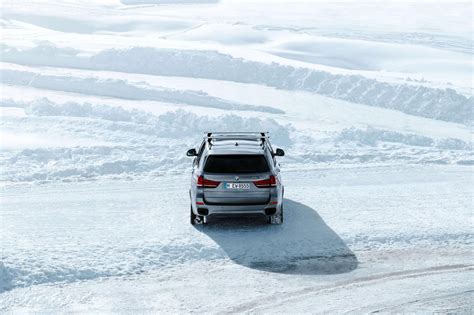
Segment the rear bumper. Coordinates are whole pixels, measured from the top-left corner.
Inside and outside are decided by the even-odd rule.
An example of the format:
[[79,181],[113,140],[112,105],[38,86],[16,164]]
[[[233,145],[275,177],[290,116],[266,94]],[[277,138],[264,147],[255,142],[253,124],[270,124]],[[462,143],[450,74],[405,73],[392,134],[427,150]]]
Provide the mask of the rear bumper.
[[203,216],[212,215],[267,215],[280,214],[283,200],[283,192],[279,193],[278,189],[275,188],[270,190],[270,195],[266,203],[260,204],[247,204],[243,203],[235,204],[224,204],[208,203],[204,197],[204,194],[198,190],[195,196],[195,199],[191,198],[192,207],[194,214]]
[[240,215],[251,214],[259,214],[266,215],[266,210],[269,211],[268,209],[273,209],[280,208],[275,204],[273,205],[269,204],[267,205],[199,205],[198,208],[206,208],[208,211],[208,215],[229,215],[236,214]]
[[197,204],[195,214],[200,215],[258,215],[270,215],[275,214],[280,212],[281,206],[282,205],[270,203],[265,205],[217,205]]

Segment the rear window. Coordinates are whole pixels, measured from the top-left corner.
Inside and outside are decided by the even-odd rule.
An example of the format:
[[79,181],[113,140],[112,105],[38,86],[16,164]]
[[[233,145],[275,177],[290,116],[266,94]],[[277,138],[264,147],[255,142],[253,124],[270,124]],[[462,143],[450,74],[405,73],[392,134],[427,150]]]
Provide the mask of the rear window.
[[270,171],[265,157],[262,155],[210,155],[207,160],[204,169],[205,172],[210,173],[236,173],[240,174],[249,173],[258,173]]

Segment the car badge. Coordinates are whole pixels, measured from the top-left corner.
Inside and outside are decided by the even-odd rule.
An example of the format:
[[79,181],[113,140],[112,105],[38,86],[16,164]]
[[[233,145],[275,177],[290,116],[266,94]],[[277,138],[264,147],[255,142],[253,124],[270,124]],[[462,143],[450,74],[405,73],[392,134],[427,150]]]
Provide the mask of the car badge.
[[237,176],[235,176],[235,180],[238,181],[239,181],[239,177]]

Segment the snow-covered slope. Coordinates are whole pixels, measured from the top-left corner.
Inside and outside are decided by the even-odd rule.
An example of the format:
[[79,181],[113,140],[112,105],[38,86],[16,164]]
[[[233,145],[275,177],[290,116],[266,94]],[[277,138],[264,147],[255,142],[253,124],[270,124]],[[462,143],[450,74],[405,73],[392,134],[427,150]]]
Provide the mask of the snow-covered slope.
[[[471,3],[362,3],[201,1],[123,0],[6,1],[2,2],[0,57],[0,179],[2,186],[0,214],[0,311],[108,311],[112,312],[157,311],[260,311],[337,312],[471,310],[472,281],[458,282],[472,274],[472,176],[473,76]],[[190,161],[183,153],[198,144],[204,131],[269,130],[273,143],[287,152],[281,163],[286,185],[288,220],[280,230],[251,221],[223,221],[199,230],[188,226],[187,187]],[[360,300],[382,290],[388,293],[379,300]],[[314,310],[316,296],[326,307]],[[218,292],[224,297],[206,304]],[[274,303],[273,296],[278,293],[282,299]],[[195,293],[188,284],[201,290]]]

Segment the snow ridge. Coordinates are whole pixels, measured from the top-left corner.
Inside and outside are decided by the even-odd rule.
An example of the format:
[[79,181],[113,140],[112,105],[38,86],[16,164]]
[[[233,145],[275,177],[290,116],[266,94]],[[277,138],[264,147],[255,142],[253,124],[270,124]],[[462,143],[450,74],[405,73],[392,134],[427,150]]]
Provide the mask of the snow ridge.
[[[196,145],[206,130],[211,126],[217,130],[268,130],[276,144],[291,146],[290,131],[291,125],[283,126],[272,119],[246,118],[235,115],[201,116],[182,110],[167,112],[159,116],[139,110],[128,111],[120,107],[71,102],[60,104],[54,103],[45,98],[29,102],[20,102],[12,100],[3,100],[0,104],[4,107],[22,107],[28,115],[3,123],[3,128],[8,130],[20,125],[36,127],[47,125],[47,129],[42,131],[56,135],[60,134],[84,137],[104,144],[87,146],[32,148],[17,150],[6,150],[1,152],[0,159],[9,168],[1,168],[0,179],[5,181],[18,182],[65,180],[88,180],[101,176],[128,176],[174,174],[182,172],[189,166],[189,159],[183,154],[187,149]],[[23,132],[30,131],[24,128]]]
[[260,84],[287,90],[304,90],[335,98],[372,106],[394,109],[409,114],[446,121],[468,124],[472,123],[472,110],[474,106],[474,98],[465,96],[452,89],[437,89],[417,85],[386,83],[356,75],[341,75],[304,68],[299,68],[273,63],[269,64],[241,59],[214,51],[179,50],[138,47],[127,49],[108,49],[88,57],[81,56],[79,51],[71,48],[58,48],[47,42],[32,48],[21,50],[4,45],[1,46],[3,61],[29,65],[43,65],[136,73],[171,76],[180,76]]
[[465,142],[459,139],[453,138],[435,139],[425,136],[408,133],[403,133],[371,127],[363,129],[353,127],[342,130],[336,138],[336,141],[354,141],[364,145],[375,146],[380,142],[398,143],[411,146],[426,147],[434,147],[445,150],[472,150],[472,145]]
[[17,126],[24,126],[22,133],[39,132],[46,137],[62,136],[66,138],[88,138],[91,143],[87,145],[58,144],[47,147],[35,147],[16,150],[3,150],[0,155],[1,162],[10,167],[2,169],[1,180],[16,182],[83,181],[100,177],[123,178],[183,173],[189,166],[189,159],[184,156],[185,149],[196,145],[209,125],[218,130],[269,130],[275,145],[285,147],[290,154],[284,160],[286,170],[299,169],[324,165],[371,163],[388,163],[457,164],[470,165],[474,163],[472,144],[453,138],[438,138],[371,127],[361,128],[347,128],[320,139],[309,137],[297,130],[291,125],[283,125],[272,119],[248,118],[235,115],[203,116],[181,110],[167,112],[159,116],[140,110],[127,110],[121,107],[77,102],[56,103],[44,98],[26,102],[7,99],[0,102],[0,106],[22,108],[28,116],[22,117],[12,117],[2,122],[2,130],[16,130]]
[[234,103],[215,97],[213,97],[202,91],[183,91],[160,87],[160,88],[153,87],[143,82],[138,85],[128,81],[129,80],[115,79],[81,78],[68,76],[46,75],[34,72],[3,69],[0,71],[2,78],[2,82],[6,84],[35,87],[36,88],[85,94],[135,100],[148,100],[166,102],[187,104],[197,106],[214,108],[232,110],[258,111],[272,113],[284,113],[284,111],[268,106],[258,106]]
[[173,111],[157,116],[147,112],[135,109],[131,110],[126,110],[121,107],[117,107],[105,105],[93,105],[89,103],[65,102],[67,103],[55,103],[46,98],[42,98],[29,102],[20,102],[9,99],[0,102],[0,106],[17,107],[24,108],[26,113],[37,116],[58,116],[99,118],[107,121],[124,122],[129,122],[144,125],[153,126],[153,132],[148,132],[160,137],[167,138],[180,138],[184,136],[190,137],[194,139],[201,136],[210,125],[217,130],[251,130],[252,128],[258,130],[265,130],[271,132],[273,140],[277,143],[285,145],[291,145],[289,134],[290,125],[283,126],[272,119],[246,118],[231,114],[214,117],[210,116],[201,116],[182,110]]

